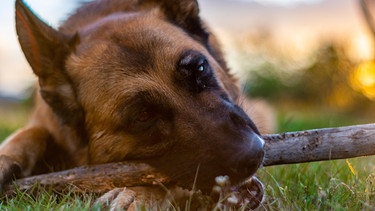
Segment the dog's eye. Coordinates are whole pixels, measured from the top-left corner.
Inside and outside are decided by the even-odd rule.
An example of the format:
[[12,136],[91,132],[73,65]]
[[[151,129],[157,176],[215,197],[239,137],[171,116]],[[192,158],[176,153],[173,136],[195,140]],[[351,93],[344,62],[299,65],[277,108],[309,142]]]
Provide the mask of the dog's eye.
[[214,75],[209,63],[206,57],[201,53],[197,51],[191,50],[187,50],[189,51],[184,52],[181,57],[178,64],[177,69],[175,76],[179,84],[186,87],[193,92],[197,92],[198,93],[202,91],[207,89],[207,86],[211,88],[216,87],[216,83]]
[[151,119],[153,115],[149,112],[147,111],[143,111],[138,115],[136,120],[139,122],[145,122]]
[[202,74],[202,73],[206,71],[208,63],[206,59],[202,59],[202,62],[201,60],[197,68],[198,73]]
[[126,127],[129,132],[136,133],[141,133],[149,130],[154,124],[157,118],[156,117],[152,112],[146,111],[142,111],[134,115],[130,118],[128,123]]
[[178,74],[177,76],[179,80],[185,80],[187,79],[194,80],[204,75],[208,72],[209,66],[208,62],[204,55],[200,54],[199,52],[191,51],[187,51],[182,57],[179,63],[178,70]]
[[136,121],[141,122],[146,122],[152,119],[154,116],[151,112],[147,111],[143,111],[137,116]]

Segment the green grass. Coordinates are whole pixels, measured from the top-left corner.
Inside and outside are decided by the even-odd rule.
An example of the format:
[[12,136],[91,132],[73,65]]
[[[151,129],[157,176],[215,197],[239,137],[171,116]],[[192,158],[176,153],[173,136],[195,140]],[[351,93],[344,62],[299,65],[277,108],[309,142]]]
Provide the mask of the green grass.
[[[266,195],[265,200],[260,210],[375,210],[375,156],[373,157],[366,157],[344,160],[306,163],[300,164],[275,166],[263,168],[258,171],[257,175],[264,184]],[[18,192],[15,198],[6,200],[0,203],[0,210],[90,210],[90,206],[94,199],[90,196],[86,196],[82,198],[70,195],[57,195],[46,192],[39,194],[35,199],[29,195]],[[281,114],[279,120],[279,128],[281,132],[302,130],[307,129],[340,126],[370,122],[362,118],[329,113],[305,113]],[[15,123],[8,127],[6,123],[0,121],[0,137],[5,137],[20,124]],[[100,210],[98,207],[93,210]],[[19,118],[22,123],[23,118]]]
[[[374,187],[375,177],[374,170],[375,158],[368,157],[366,158],[357,158],[353,159],[319,162],[289,165],[276,166],[264,168],[258,171],[258,175],[262,180],[266,188],[266,200],[263,206],[268,210],[349,210],[364,210],[374,208],[375,204]],[[352,172],[349,166],[350,164],[354,171]]]
[[97,207],[92,207],[94,199],[91,195],[83,196],[75,196],[70,194],[62,195],[55,194],[51,192],[47,192],[40,193],[34,197],[28,194],[18,191],[16,191],[15,197],[10,199],[5,198],[4,202],[0,202],[0,210],[18,211],[19,210],[28,210],[32,211],[37,210],[56,210],[65,211],[96,210],[101,210]]
[[[266,198],[263,204],[263,208],[267,210],[371,210],[375,209],[375,157],[371,156],[344,160],[326,161],[287,165],[282,165],[263,168],[259,170],[257,174],[264,184],[266,188]],[[282,114],[279,119],[279,128],[280,132],[297,131],[316,128],[333,127],[366,123],[370,123],[371,119],[358,116],[351,116],[328,112],[315,111],[299,113],[298,112]]]

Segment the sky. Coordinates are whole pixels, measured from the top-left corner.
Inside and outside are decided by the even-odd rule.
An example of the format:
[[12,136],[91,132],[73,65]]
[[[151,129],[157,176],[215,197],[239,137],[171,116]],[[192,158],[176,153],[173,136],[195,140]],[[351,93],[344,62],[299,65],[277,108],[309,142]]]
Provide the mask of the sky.
[[[276,45],[299,60],[303,59],[308,56],[308,52],[316,46],[318,38],[334,36],[340,39],[348,39],[356,49],[354,55],[363,58],[372,56],[373,52],[370,52],[368,46],[370,42],[366,34],[368,33],[358,9],[357,0],[199,0],[201,8],[201,14],[219,38],[223,45],[230,65],[234,71],[241,71],[243,63],[238,60],[245,56],[249,56],[248,60],[252,62],[258,58],[251,58],[252,54],[244,54],[239,47],[238,41],[250,33],[259,33],[263,31],[269,31],[275,38]],[[2,33],[0,33],[0,95],[20,96],[26,88],[30,87],[36,80],[20,49],[14,27],[14,0],[6,0],[0,2],[0,23],[2,27]],[[62,20],[77,7],[76,1],[56,0],[41,1],[37,0],[25,0],[34,11],[45,21],[56,28]]]
[[[35,78],[26,60],[21,51],[17,38],[14,25],[14,1],[6,0],[0,2],[0,23],[2,32],[0,34],[0,95],[8,95],[17,97],[22,96],[24,91],[35,83]],[[60,20],[64,17],[71,11],[74,9],[75,5],[73,1],[55,0],[44,1],[36,0],[26,0],[30,7],[33,8],[36,13],[54,27],[58,26]]]

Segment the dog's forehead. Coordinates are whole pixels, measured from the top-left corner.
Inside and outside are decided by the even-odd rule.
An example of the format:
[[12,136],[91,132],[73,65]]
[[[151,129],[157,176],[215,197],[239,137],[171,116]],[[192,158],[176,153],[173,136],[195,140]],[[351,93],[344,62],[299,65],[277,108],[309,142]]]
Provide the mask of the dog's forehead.
[[[100,19],[90,24],[78,31],[78,33],[83,42],[81,43],[86,43],[102,41],[111,41],[113,44],[125,46],[132,48],[138,48],[148,50],[151,48],[172,46],[176,47],[176,41],[182,47],[185,42],[189,42],[186,46],[199,44],[192,40],[191,37],[180,28],[169,22],[155,12],[150,12],[146,13],[140,12],[133,12],[131,13],[115,13]],[[182,39],[185,41],[181,43]]]
[[181,29],[160,18],[149,14],[145,15],[137,13],[130,14],[116,14],[109,16],[90,25],[79,31],[80,40],[80,44],[76,47],[76,51],[69,57],[67,64],[67,69],[73,81],[77,81],[77,93],[85,99],[81,99],[89,104],[93,101],[99,102],[103,100],[110,104],[111,99],[124,98],[142,90],[157,90],[161,92],[171,93],[172,81],[171,72],[175,70],[176,66],[182,55],[186,50],[196,50],[208,55],[206,49]]
[[75,56],[96,58],[95,60],[100,62],[100,66],[107,65],[113,67],[115,63],[120,65],[128,71],[145,71],[151,69],[156,69],[152,66],[162,64],[167,66],[176,61],[186,49],[193,49],[201,51],[206,51],[204,47],[197,42],[180,28],[164,20],[154,12],[148,13],[135,12],[133,13],[116,13],[101,19],[85,27],[78,32],[81,41],[76,49]]

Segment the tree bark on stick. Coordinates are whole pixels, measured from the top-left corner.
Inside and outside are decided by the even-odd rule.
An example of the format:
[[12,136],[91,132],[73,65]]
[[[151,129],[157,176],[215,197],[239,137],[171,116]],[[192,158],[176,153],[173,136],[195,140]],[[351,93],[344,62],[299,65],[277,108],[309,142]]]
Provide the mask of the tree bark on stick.
[[[369,124],[365,125],[360,125],[344,127],[320,129],[269,135],[264,135],[265,145],[265,152],[264,166],[299,163],[348,158],[371,155],[375,155],[375,124]],[[64,171],[30,177],[22,179],[16,180],[14,184],[7,187],[4,192],[6,194],[12,194],[16,188],[22,191],[31,189],[36,183],[43,188],[50,188],[57,192],[64,192],[69,186],[69,191],[76,192],[88,192],[101,194],[117,187],[154,186],[160,184],[166,185],[171,182],[169,178],[159,172],[155,169],[146,164],[137,162],[122,162],[118,163],[114,163],[80,167]]]
[[102,194],[118,187],[156,186],[162,184],[168,184],[170,181],[168,177],[158,172],[153,168],[146,164],[138,162],[120,162],[116,163],[112,163],[79,167],[63,171],[33,176],[16,180],[13,184],[6,186],[3,192],[4,195],[12,195],[16,189],[22,191],[29,191],[36,194],[40,189],[51,190],[58,193],[72,192],[75,193],[83,193],[88,192],[96,194]]
[[318,129],[296,132],[290,132],[281,134],[269,135],[264,136],[265,142],[265,149],[266,153],[264,161],[264,166],[269,166],[283,164],[288,164],[308,162],[350,158],[371,155],[375,155],[375,124],[369,124],[365,125],[361,125],[333,128]]

